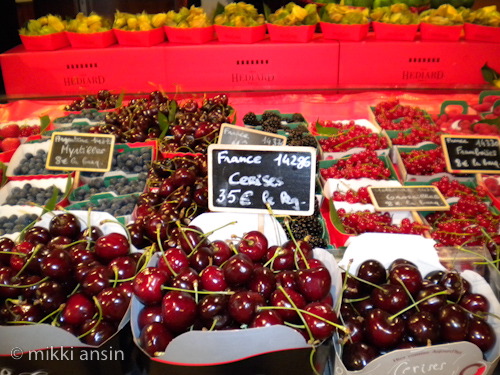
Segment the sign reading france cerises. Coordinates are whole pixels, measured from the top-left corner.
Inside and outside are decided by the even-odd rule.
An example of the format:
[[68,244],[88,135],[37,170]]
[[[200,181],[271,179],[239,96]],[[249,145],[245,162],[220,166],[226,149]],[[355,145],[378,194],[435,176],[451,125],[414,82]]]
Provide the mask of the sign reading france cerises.
[[267,204],[275,214],[296,215],[312,215],[314,211],[316,163],[316,149],[311,147],[266,146],[248,145],[217,145],[213,144],[208,147],[208,183],[209,209],[213,211],[226,211],[256,213],[268,213]]
[[111,167],[115,138],[112,134],[67,133],[63,132],[54,132],[52,135],[52,140],[46,163],[46,168],[50,170],[65,170],[103,172],[109,171]]

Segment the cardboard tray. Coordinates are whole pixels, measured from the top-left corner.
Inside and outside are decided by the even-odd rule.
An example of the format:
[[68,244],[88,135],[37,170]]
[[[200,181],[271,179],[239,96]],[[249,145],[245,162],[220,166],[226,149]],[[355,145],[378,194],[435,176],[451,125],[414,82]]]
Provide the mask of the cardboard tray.
[[[428,374],[476,374],[491,375],[500,360],[500,341],[498,340],[493,348],[483,358],[483,354],[477,346],[469,342],[460,342],[422,347],[413,349],[393,350],[375,359],[360,371],[347,371],[340,358],[341,349],[334,338],[335,354],[335,375],[399,374],[411,373]],[[419,236],[369,233],[361,235],[354,239],[347,248],[343,257],[338,266],[345,269],[351,258],[350,271],[355,273],[360,263],[367,259],[375,259],[380,261],[386,268],[394,259],[403,258],[417,264],[423,277],[432,270],[444,269],[434,248],[434,241]],[[500,304],[489,284],[480,275],[468,269],[460,274],[471,283],[472,291],[481,293],[487,297],[490,303],[490,312],[497,316],[500,312]],[[488,320],[498,337],[500,337],[500,320],[490,316]]]
[[[219,331],[192,331],[179,335],[170,342],[165,353],[157,358],[149,358],[145,373],[152,374],[166,373],[173,374],[186,374],[195,372],[199,374],[214,374],[229,375],[237,372],[245,375],[255,374],[270,375],[278,373],[277,366],[281,367],[287,362],[287,373],[301,375],[312,374],[309,358],[311,348],[299,333],[287,326],[274,326],[270,327]],[[191,224],[200,227],[205,233],[235,219],[236,224],[228,226],[210,235],[209,240],[231,238],[231,234],[241,235],[247,231],[258,229],[261,225],[257,214],[235,214],[228,217],[226,213],[205,213],[195,218]],[[271,215],[261,215],[264,221],[263,228],[270,245],[285,243],[286,237],[279,223]],[[333,257],[328,251],[321,249],[314,249],[314,255],[323,261],[332,274],[332,295],[338,297],[340,292],[340,274]],[[133,298],[131,314],[131,324],[134,341],[138,346],[139,329],[136,317],[143,305],[137,299]],[[325,369],[328,358],[321,355],[321,346],[316,359],[320,374]]]

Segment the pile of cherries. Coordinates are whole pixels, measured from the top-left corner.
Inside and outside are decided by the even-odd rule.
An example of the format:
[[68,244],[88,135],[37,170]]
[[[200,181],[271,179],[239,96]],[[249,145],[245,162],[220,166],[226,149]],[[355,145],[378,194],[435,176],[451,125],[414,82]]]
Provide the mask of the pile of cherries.
[[470,284],[455,271],[436,270],[423,277],[415,264],[403,259],[394,260],[387,269],[377,260],[370,259],[362,262],[354,274],[344,273],[344,289],[339,318],[351,333],[346,335],[339,331],[339,339],[342,346],[342,360],[347,369],[351,371],[360,370],[377,357],[392,350],[463,341],[468,341],[476,345],[484,352],[492,348],[496,341],[495,331],[487,321],[490,305],[484,295],[472,292]]
[[206,153],[208,146],[216,141],[218,137],[220,128],[223,123],[232,123],[231,117],[234,111],[229,104],[227,95],[223,94],[219,94],[209,98],[204,98],[200,104],[195,99],[189,99],[180,105],[176,112],[174,121],[170,126],[168,134],[173,137],[163,139],[159,146],[160,152],[179,152]]
[[148,189],[140,195],[133,216],[134,221],[127,226],[130,234],[132,243],[136,248],[141,249],[159,241],[167,247],[173,230],[177,228],[177,222],[186,225],[198,215],[208,210],[208,195],[207,164],[206,155],[189,155],[185,154],[154,161],[148,173]]
[[337,129],[337,133],[326,138],[321,138],[318,140],[323,152],[337,152],[346,151],[355,148],[363,148],[369,150],[380,150],[388,148],[388,143],[387,138],[380,134],[372,132],[369,128],[357,124],[353,121],[346,124],[339,122],[322,122],[321,125],[324,126]]
[[101,110],[112,109],[116,107],[118,99],[118,95],[112,93],[108,90],[101,90],[95,95],[85,95],[80,98],[74,100],[63,108],[67,111],[81,111],[85,109],[96,109]]
[[391,171],[386,165],[382,159],[378,157],[375,151],[367,150],[338,160],[335,164],[327,168],[320,169],[321,176],[325,179],[333,178],[338,179],[340,178],[349,179],[370,178],[376,180],[388,180],[391,176]]
[[98,346],[114,335],[128,308],[132,293],[132,282],[140,260],[140,253],[131,253],[130,243],[127,237],[117,232],[103,234],[98,224],[84,228],[76,215],[70,212],[55,213],[47,227],[37,226],[28,227],[17,244],[6,236],[0,239],[0,325],[11,325],[45,323],[55,325],[73,334],[86,344]]
[[313,258],[312,248],[308,242],[289,240],[279,246],[270,246],[263,232],[254,230],[247,232],[241,237],[226,241],[220,240],[209,241],[199,228],[192,225],[178,229],[176,246],[162,249],[156,266],[146,268],[135,277],[133,288],[136,298],[144,305],[138,314],[138,325],[141,333],[138,339],[143,350],[151,356],[161,355],[173,338],[189,330],[217,330],[238,329],[285,324],[297,330],[312,344],[330,338],[337,327],[337,316],[332,307],[333,301],[330,291],[332,279],[328,270],[320,260]]

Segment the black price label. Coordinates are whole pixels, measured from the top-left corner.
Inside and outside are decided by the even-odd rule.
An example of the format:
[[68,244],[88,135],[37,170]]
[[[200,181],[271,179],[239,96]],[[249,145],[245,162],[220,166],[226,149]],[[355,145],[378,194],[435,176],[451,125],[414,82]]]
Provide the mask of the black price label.
[[500,138],[491,136],[462,136],[442,135],[441,137],[447,168],[450,173],[500,173]]
[[262,146],[210,145],[208,149],[208,169],[209,209],[213,211],[228,211],[268,213],[267,204],[275,214],[303,215],[312,215],[314,211],[316,163],[316,149],[311,147]]
[[109,171],[111,167],[114,148],[115,137],[111,134],[88,134],[90,133],[69,134],[65,132],[54,132],[52,135],[52,140],[46,164],[46,168],[50,170],[65,170],[103,172]]
[[421,211],[442,211],[449,210],[449,205],[439,190],[434,186],[404,186],[400,187],[367,187],[374,206],[377,211],[400,211],[404,210]]
[[284,146],[287,140],[286,136],[271,133],[228,124],[222,124],[219,135],[219,144],[249,145],[279,146]]

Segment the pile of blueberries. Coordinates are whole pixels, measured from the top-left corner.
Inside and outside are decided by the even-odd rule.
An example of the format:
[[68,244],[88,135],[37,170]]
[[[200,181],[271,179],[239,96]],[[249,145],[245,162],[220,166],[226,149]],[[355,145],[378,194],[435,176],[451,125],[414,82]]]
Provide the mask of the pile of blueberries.
[[46,188],[33,186],[31,183],[27,183],[22,187],[16,187],[12,188],[7,197],[4,204],[9,205],[27,205],[31,203],[34,203],[38,205],[46,205],[52,196],[55,188],[59,190],[58,196],[62,199],[62,194],[58,188],[54,184],[50,187]]
[[7,216],[0,216],[0,236],[7,234],[17,233],[23,231],[24,229],[38,218],[38,214],[23,214],[19,216],[14,214]]
[[147,175],[146,173],[140,173],[136,179],[133,179],[122,176],[110,177],[107,182],[104,178],[95,178],[91,180],[85,185],[76,189],[70,197],[71,200],[76,201],[81,201],[88,200],[93,196],[97,194],[111,192],[115,193],[117,195],[126,195],[134,193],[139,193],[143,191],[146,183]]
[[33,153],[29,152],[25,153],[18,166],[12,171],[15,176],[34,175],[48,175],[64,174],[68,173],[63,171],[49,170],[46,169],[46,162],[48,154],[45,150],[40,149]]

